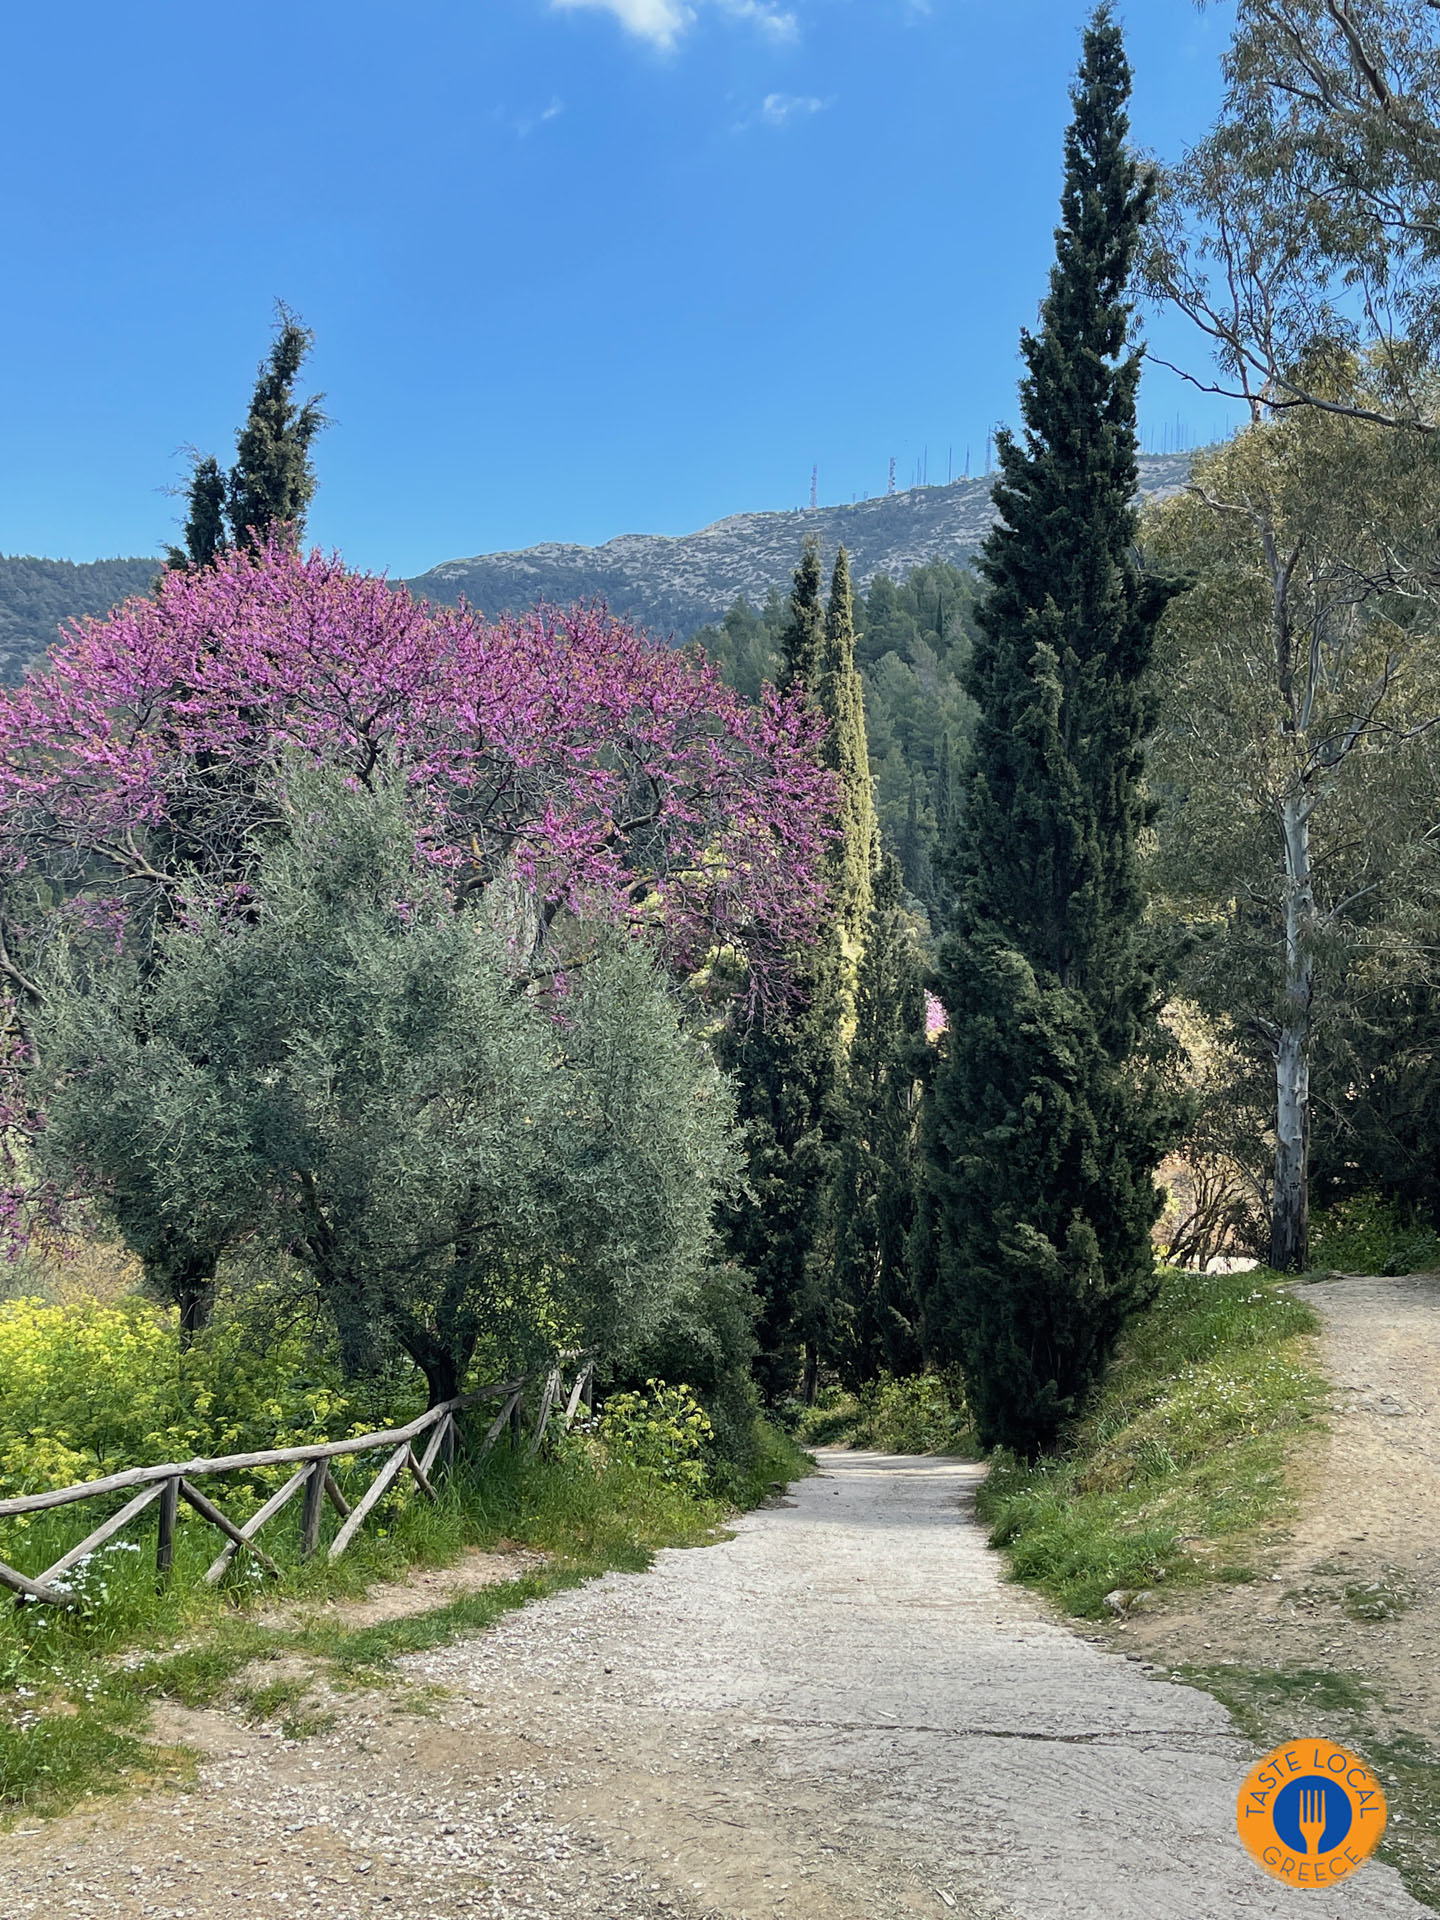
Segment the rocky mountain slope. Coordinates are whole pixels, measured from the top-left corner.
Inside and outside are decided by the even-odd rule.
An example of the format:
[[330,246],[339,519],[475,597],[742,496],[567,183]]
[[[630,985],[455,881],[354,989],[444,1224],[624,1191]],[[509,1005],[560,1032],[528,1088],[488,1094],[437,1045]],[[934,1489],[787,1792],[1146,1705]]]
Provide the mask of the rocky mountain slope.
[[[683,638],[716,619],[741,595],[758,608],[772,589],[787,590],[805,535],[816,533],[828,555],[843,542],[862,588],[880,571],[902,580],[917,564],[940,559],[961,563],[972,556],[994,518],[991,478],[973,478],[843,505],[803,511],[740,513],[686,536],[625,535],[594,548],[556,543],[444,562],[407,584],[437,603],[465,600],[488,614],[523,609],[543,600],[561,604],[600,597],[616,612],[661,633]],[[128,596],[146,591],[162,563],[153,557],[79,563],[0,554],[0,680],[15,680],[29,660],[53,643],[63,622],[86,614],[102,615]],[[1148,456],[1141,461],[1142,493],[1159,498],[1184,484],[1190,456]]]
[[[416,592],[449,604],[463,598],[488,613],[522,609],[542,600],[563,604],[599,596],[616,612],[656,630],[682,638],[716,619],[741,595],[758,607],[772,588],[787,589],[805,535],[816,533],[827,553],[843,542],[861,587],[882,571],[899,580],[921,563],[941,559],[959,563],[971,558],[994,519],[991,478],[971,478],[838,507],[734,515],[687,536],[625,535],[594,548],[550,542],[520,552],[491,554],[444,562],[409,583]],[[1141,463],[1142,493],[1160,498],[1184,485],[1191,456],[1146,456]]]

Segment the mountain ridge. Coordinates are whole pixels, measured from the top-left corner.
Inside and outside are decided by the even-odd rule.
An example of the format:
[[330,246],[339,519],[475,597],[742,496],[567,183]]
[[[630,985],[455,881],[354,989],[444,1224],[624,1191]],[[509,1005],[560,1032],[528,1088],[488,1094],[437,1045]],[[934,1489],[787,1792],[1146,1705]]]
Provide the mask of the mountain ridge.
[[[760,608],[772,590],[786,592],[805,537],[816,533],[827,555],[845,543],[858,589],[883,572],[899,582],[916,567],[932,561],[968,562],[995,520],[992,475],[824,508],[735,513],[686,535],[624,534],[595,547],[559,542],[444,561],[401,584],[436,603],[453,604],[462,598],[490,616],[526,610],[540,600],[557,605],[602,599],[618,615],[678,641],[719,620],[738,597]],[[81,563],[0,553],[0,678],[11,682],[54,641],[68,619],[104,615],[126,597],[147,591],[163,560],[141,557]],[[1141,498],[1160,498],[1181,488],[1188,476],[1192,455],[1142,456]]]
[[[680,639],[719,619],[738,597],[760,606],[772,589],[786,591],[805,536],[814,533],[828,552],[843,543],[849,552],[853,577],[862,589],[882,571],[898,581],[918,565],[941,559],[960,565],[972,558],[995,518],[992,474],[836,506],[733,514],[685,536],[625,534],[593,547],[560,542],[445,561],[406,582],[413,592],[450,605],[462,598],[489,615],[521,610],[541,600],[556,604],[602,598],[615,613]],[[1140,462],[1141,498],[1162,498],[1184,486],[1193,458],[1190,454],[1143,456]]]

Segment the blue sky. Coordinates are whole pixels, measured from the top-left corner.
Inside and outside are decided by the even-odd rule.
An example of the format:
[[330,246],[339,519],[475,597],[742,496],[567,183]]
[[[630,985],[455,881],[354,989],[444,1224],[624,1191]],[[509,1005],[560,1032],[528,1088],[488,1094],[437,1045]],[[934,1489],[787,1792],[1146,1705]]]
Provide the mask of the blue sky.
[[[335,423],[321,441],[311,535],[356,563],[406,575],[445,558],[555,539],[594,542],[625,531],[685,532],[731,511],[801,505],[818,462],[822,502],[883,491],[892,455],[903,487],[927,449],[930,482],[983,459],[987,431],[1014,413],[1017,329],[1033,319],[1051,254],[1067,89],[1086,7],[1075,0],[408,0],[254,0],[242,7],[196,7],[193,0],[53,0],[9,15],[0,192],[8,287],[0,309],[0,550],[75,557],[154,552],[172,533],[187,443],[228,456],[279,296],[317,331],[312,371]],[[1197,12],[1192,0],[1130,0],[1122,12],[1137,73],[1136,138],[1170,157],[1203,131],[1216,106],[1230,7]],[[1141,410],[1150,437],[1181,415],[1195,438],[1224,428],[1224,408],[1150,373]],[[1150,327],[1153,342],[1202,366],[1198,344],[1167,320]]]

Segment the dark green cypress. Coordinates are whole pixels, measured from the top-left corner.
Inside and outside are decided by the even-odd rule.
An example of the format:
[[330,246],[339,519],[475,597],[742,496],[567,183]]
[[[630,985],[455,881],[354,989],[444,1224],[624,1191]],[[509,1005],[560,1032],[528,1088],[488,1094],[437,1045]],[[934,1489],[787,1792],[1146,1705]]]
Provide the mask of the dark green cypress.
[[825,661],[825,615],[822,603],[822,575],[818,540],[812,535],[805,539],[800,563],[795,572],[787,622],[780,639],[782,662],[779,685],[782,691],[788,691],[797,682],[801,683],[813,698],[817,693]]
[[928,900],[932,890],[932,866],[919,813],[919,785],[917,773],[911,771],[906,819],[900,838],[898,850],[899,862],[906,886],[917,899]]
[[783,647],[783,683],[802,686],[829,723],[822,753],[839,778],[839,839],[826,860],[832,910],[814,949],[797,962],[794,1005],[751,1032],[730,1037],[725,1052],[740,1081],[741,1109],[750,1130],[749,1184],[753,1197],[732,1222],[731,1249],[752,1270],[761,1301],[759,1379],[771,1400],[793,1389],[804,1349],[807,1389],[813,1390],[818,1354],[828,1344],[832,1287],[814,1258],[840,1132],[840,1102],[846,1047],[854,1019],[857,967],[869,910],[875,827],[864,725],[863,692],[854,660],[854,632],[848,559],[842,551],[837,559],[828,609],[822,604],[819,546],[808,539],[795,575]]
[[171,569],[192,569],[210,565],[233,546],[253,547],[278,537],[297,547],[302,537],[306,512],[317,487],[309,450],[316,435],[327,424],[316,395],[297,405],[292,389],[313,342],[313,335],[282,305],[276,339],[260,370],[245,424],[237,434],[237,461],[226,476],[213,456],[196,456],[185,493],[187,508],[183,547],[170,546],[166,562]]
[[168,547],[167,564],[174,571],[210,566],[226,549],[225,510],[227,494],[226,481],[214,456],[196,455],[186,497],[188,505],[183,548]]
[[953,796],[951,756],[949,735],[947,731],[941,735],[938,760],[936,796],[936,845],[943,850],[950,844],[953,821]]
[[913,925],[904,907],[902,875],[894,856],[887,856],[875,881],[859,972],[855,1031],[847,1065],[840,1145],[830,1203],[835,1305],[831,1349],[843,1381],[853,1389],[884,1371],[906,1376],[921,1367],[919,1304],[910,1274],[910,1241],[914,1227],[920,1098],[933,1056],[926,1042],[923,978]]
[[1152,714],[1144,683],[1156,624],[1173,589],[1137,569],[1135,397],[1142,357],[1132,342],[1127,288],[1153,189],[1126,149],[1130,76],[1119,29],[1103,6],[1087,31],[1069,132],[1057,258],[1037,335],[1023,335],[1022,441],[1000,434],[999,523],[986,542],[980,567],[988,588],[966,686],[981,708],[952,863],[959,895],[940,970],[952,1024],[926,1130],[937,1245],[927,1327],[944,1357],[960,1359],[982,1439],[1031,1455],[1050,1446],[1100,1375],[1127,1316],[1148,1299],[1153,1285],[1149,1233],[1159,1207],[1152,1177],[1173,1119],[1145,1060],[1153,1043],[1158,979],[1142,933],[1137,841],[1150,816],[1143,783],[1143,745]]
[[314,438],[326,423],[317,395],[297,404],[293,387],[315,336],[282,306],[278,333],[266,361],[262,362],[246,421],[237,438],[237,461],[230,474],[228,508],[232,538],[236,546],[256,546],[277,535],[298,546],[303,533],[306,513],[317,486],[309,453]]

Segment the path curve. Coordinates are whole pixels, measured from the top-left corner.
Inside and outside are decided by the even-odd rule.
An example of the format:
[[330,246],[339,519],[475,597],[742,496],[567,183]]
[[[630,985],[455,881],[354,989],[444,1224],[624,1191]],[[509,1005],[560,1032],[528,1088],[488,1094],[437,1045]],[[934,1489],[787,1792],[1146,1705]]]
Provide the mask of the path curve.
[[[195,1792],[108,1807],[5,1842],[0,1907],[8,1917],[71,1914],[205,1920],[221,1915],[314,1912],[329,1920],[583,1913],[595,1920],[885,1920],[951,1913],[994,1920],[1252,1920],[1294,1912],[1298,1896],[1259,1874],[1234,1837],[1234,1795],[1253,1754],[1209,1695],[1158,1679],[1056,1624],[1034,1598],[1007,1584],[970,1511],[980,1468],[956,1461],[826,1452],[819,1473],[713,1548],[663,1554],[647,1575],[614,1575],[510,1617],[497,1628],[408,1663],[411,1677],[446,1689],[430,1718],[397,1717],[371,1696],[354,1697],[330,1736],[299,1744],[263,1743],[226,1720],[208,1729],[217,1751]],[[1350,1884],[1303,1899],[1311,1920],[1393,1920],[1424,1914],[1389,1868],[1372,1863]]]
[[[1348,1275],[1296,1290],[1322,1323],[1323,1372],[1332,1383],[1328,1428],[1296,1463],[1303,1495],[1299,1512],[1281,1527],[1281,1537],[1260,1559],[1265,1578],[1253,1584],[1205,1592],[1191,1603],[1179,1594],[1163,1613],[1130,1622],[1129,1641],[1169,1659],[1204,1659],[1206,1648],[1257,1666],[1322,1665],[1362,1677],[1379,1688],[1395,1728],[1440,1744],[1440,1273],[1394,1277]],[[1357,1617],[1346,1601],[1368,1590],[1382,1603]]]

